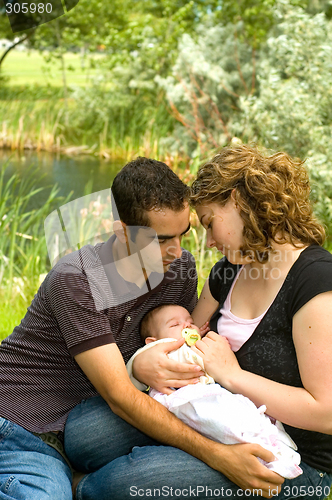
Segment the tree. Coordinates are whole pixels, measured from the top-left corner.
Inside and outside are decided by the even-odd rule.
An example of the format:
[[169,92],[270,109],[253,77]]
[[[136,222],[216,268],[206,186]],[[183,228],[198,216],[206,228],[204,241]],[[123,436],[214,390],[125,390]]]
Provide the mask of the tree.
[[26,33],[18,34],[13,32],[8,18],[5,12],[5,4],[0,0],[0,38],[3,38],[13,42],[12,44],[0,54],[0,70],[1,72],[1,67],[5,59],[8,55],[15,47],[24,42],[30,40],[34,35],[35,31],[34,29],[30,30]]
[[172,69],[172,76],[155,79],[165,90],[172,113],[181,125],[177,127],[173,137],[168,139],[168,147],[177,149],[199,159],[212,150],[227,144],[238,131],[237,123],[241,118],[240,100],[242,96],[255,94],[256,88],[256,55],[253,47],[239,40],[237,36],[237,27],[230,23],[225,26],[214,26],[209,24],[214,20],[210,20],[198,27],[196,39],[185,33],[180,40],[178,57]]
[[243,131],[244,140],[254,140],[271,149],[282,149],[293,155],[308,159],[313,188],[312,193],[316,208],[316,212],[330,230],[330,241],[332,241],[332,156],[331,133],[332,111],[332,22],[322,13],[312,16],[300,8],[289,9],[286,2],[280,1],[275,13],[280,21],[271,34],[263,54],[259,71],[260,91],[258,95],[244,98],[241,105],[245,117]]

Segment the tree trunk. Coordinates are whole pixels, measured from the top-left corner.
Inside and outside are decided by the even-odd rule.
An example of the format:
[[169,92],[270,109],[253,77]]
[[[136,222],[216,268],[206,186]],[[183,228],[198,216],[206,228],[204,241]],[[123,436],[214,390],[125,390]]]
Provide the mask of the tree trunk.
[[22,43],[26,40],[30,38],[33,34],[35,30],[29,33],[30,34],[24,36],[16,42],[9,46],[2,55],[0,59],[0,70],[1,72],[1,67],[4,60],[8,53],[18,45]]

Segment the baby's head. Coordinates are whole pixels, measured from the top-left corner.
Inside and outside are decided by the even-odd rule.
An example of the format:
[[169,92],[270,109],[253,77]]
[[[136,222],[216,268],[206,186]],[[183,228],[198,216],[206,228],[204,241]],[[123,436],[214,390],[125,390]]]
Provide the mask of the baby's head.
[[142,338],[146,344],[165,338],[169,338],[182,339],[182,330],[185,328],[195,329],[199,334],[199,328],[195,325],[191,316],[185,308],[177,305],[162,305],[148,312],[141,322],[140,332]]

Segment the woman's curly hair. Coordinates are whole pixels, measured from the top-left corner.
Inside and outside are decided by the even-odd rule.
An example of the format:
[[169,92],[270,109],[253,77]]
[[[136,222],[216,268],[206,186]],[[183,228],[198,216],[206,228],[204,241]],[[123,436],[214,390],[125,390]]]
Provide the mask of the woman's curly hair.
[[308,175],[302,161],[293,159],[287,153],[279,152],[269,156],[265,156],[256,148],[243,145],[226,147],[210,161],[201,166],[191,189],[190,202],[195,207],[208,203],[217,203],[224,206],[230,198],[233,189],[235,200],[240,209],[240,214],[244,222],[244,228],[243,232],[244,244],[241,250],[243,255],[249,255],[254,259],[265,263],[270,252],[272,240],[278,244],[289,243],[299,247],[312,244],[322,245],[325,239],[325,232],[323,227],[314,217],[309,199],[310,187]]

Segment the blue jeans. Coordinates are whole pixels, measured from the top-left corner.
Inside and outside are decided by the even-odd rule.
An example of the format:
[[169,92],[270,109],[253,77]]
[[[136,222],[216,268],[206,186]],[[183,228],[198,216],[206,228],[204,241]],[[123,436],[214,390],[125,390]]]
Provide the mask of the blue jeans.
[[0,417],[0,500],[68,500],[72,499],[71,484],[71,473],[70,468],[58,452],[40,439],[20,426]]
[[[247,497],[249,492],[241,490],[224,476],[199,460],[176,448],[160,445],[115,415],[100,396],[84,401],[73,409],[69,415],[65,430],[65,451],[73,466],[78,470],[88,473],[79,483],[76,494],[77,500],[123,500],[137,498],[186,498],[215,499],[225,497],[240,498]],[[332,480],[331,476],[302,463],[303,474],[292,480],[285,480],[277,500],[288,500],[300,496],[307,499],[320,500],[328,495]]]

